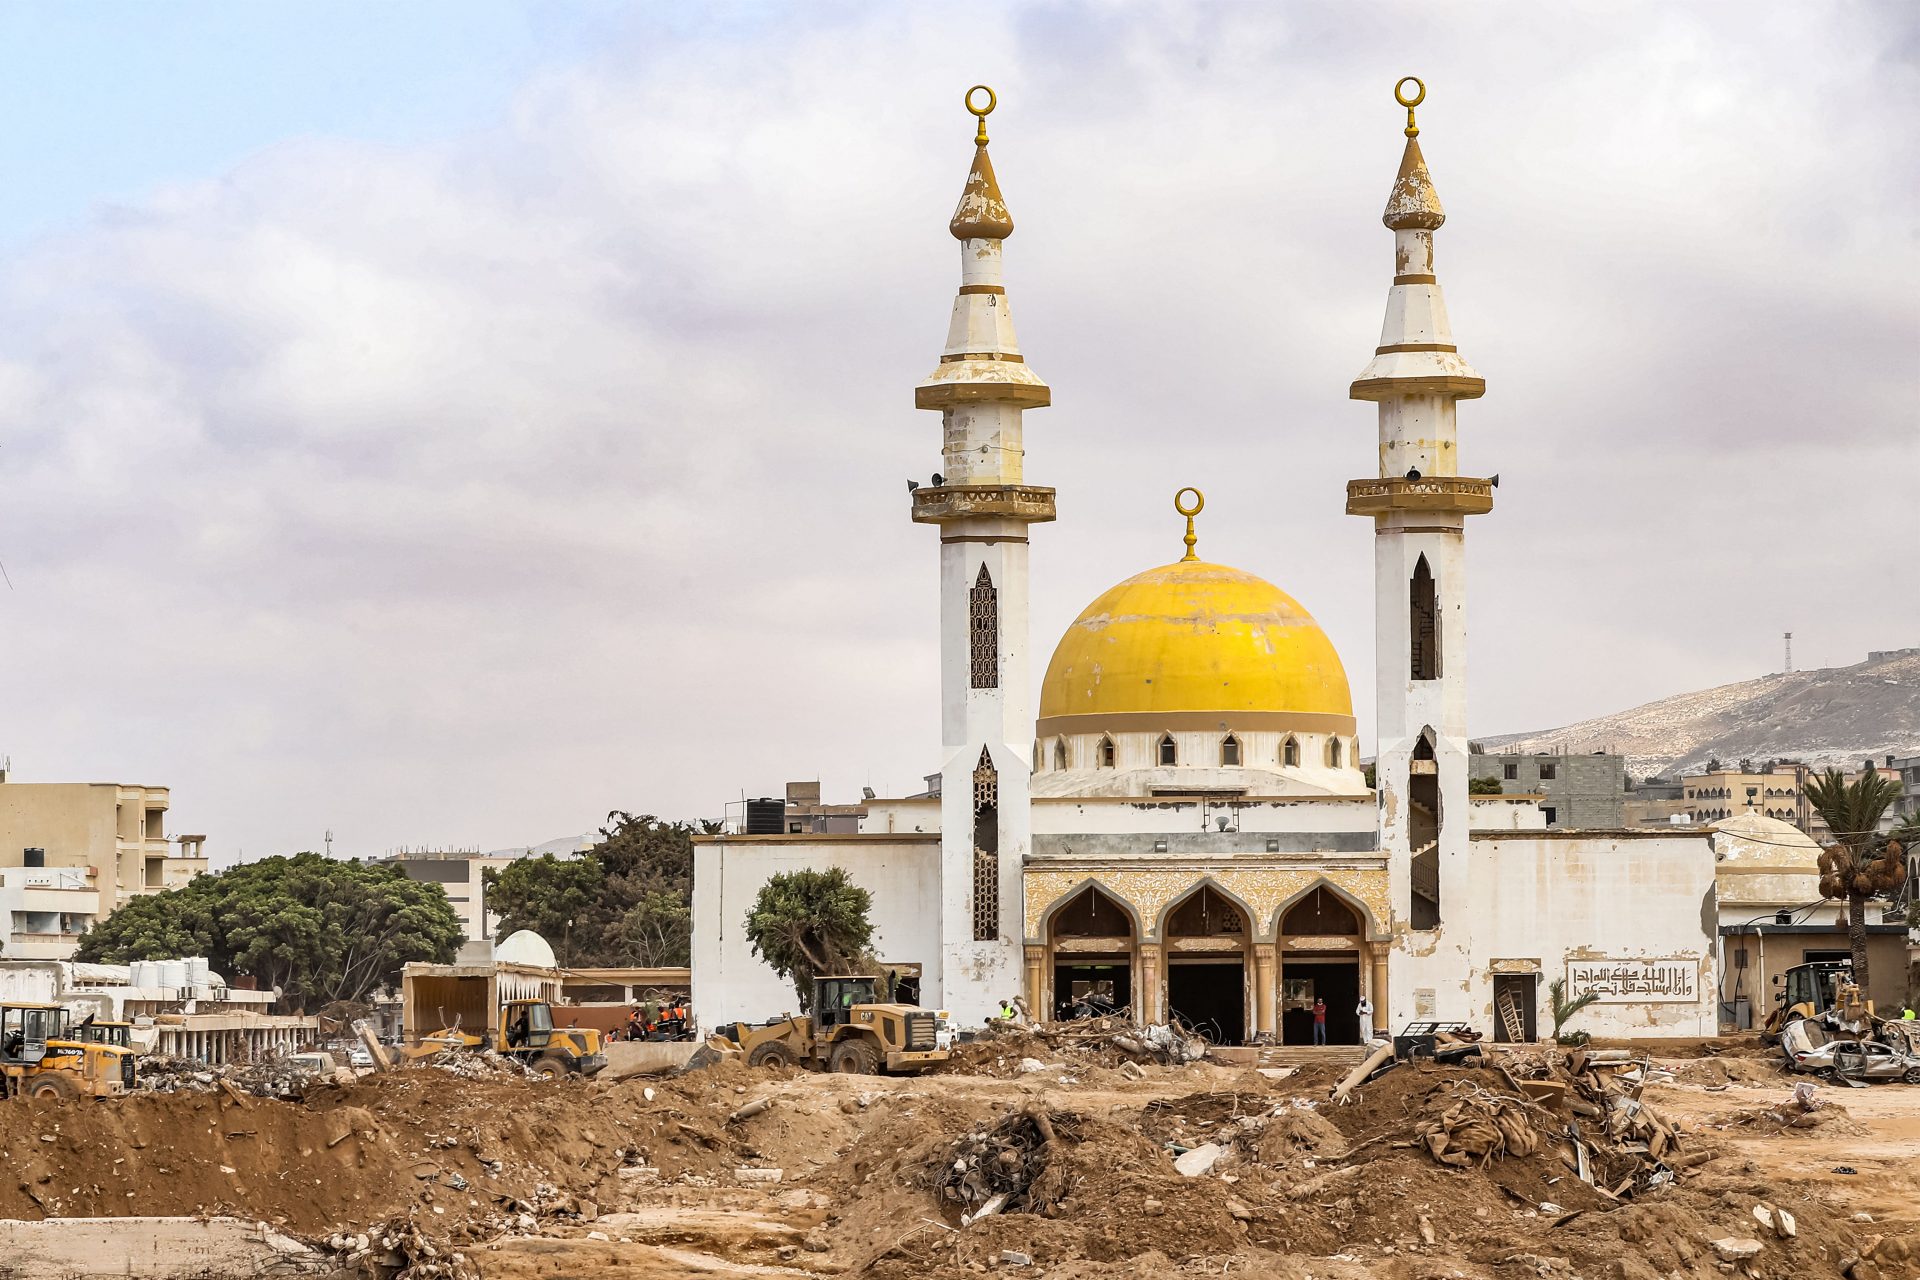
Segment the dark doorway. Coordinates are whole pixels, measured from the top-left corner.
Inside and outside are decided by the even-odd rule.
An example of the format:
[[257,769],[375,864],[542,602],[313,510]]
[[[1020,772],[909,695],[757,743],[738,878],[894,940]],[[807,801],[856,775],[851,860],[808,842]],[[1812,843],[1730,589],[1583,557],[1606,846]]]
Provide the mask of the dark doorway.
[[1245,1040],[1245,975],[1243,962],[1237,957],[1230,960],[1173,960],[1168,969],[1168,1002],[1171,1016],[1217,1045],[1238,1045]]
[[1132,1002],[1130,962],[1123,958],[1068,964],[1056,964],[1054,974],[1055,1018],[1064,1018],[1101,1013],[1103,1003],[1115,1010],[1130,1008]]
[[1493,981],[1495,1010],[1495,1040],[1501,1042],[1533,1043],[1537,1037],[1537,975],[1496,974]]
[[1361,1032],[1357,1010],[1359,995],[1359,961],[1329,958],[1303,961],[1288,956],[1283,964],[1281,1033],[1284,1045],[1311,1045],[1313,1041],[1313,1017],[1311,1006],[1317,997],[1327,1004],[1327,1043],[1332,1044],[1361,1044]]

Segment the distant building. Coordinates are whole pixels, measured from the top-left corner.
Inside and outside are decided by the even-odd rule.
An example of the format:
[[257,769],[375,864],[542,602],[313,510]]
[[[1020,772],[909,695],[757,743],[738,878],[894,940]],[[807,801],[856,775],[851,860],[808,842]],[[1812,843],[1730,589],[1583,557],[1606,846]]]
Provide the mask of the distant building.
[[103,783],[26,783],[10,781],[0,769],[0,940],[9,959],[70,959],[87,927],[132,898],[179,887],[207,869],[203,834],[168,838],[165,827],[170,800],[167,787]]
[[486,908],[484,872],[513,864],[519,856],[482,853],[476,850],[405,851],[376,860],[380,864],[397,866],[411,881],[440,884],[460,921],[465,939],[457,958],[459,963],[483,963],[490,962],[498,917]]
[[52,960],[0,959],[0,997],[63,1004],[77,1017],[132,1023],[130,1038],[140,1052],[170,1055],[211,1064],[248,1061],[273,1054],[294,1052],[312,1045],[319,1036],[319,1021],[314,1016],[270,1013],[279,993],[232,987],[201,958],[190,958],[119,965],[93,964]]
[[1695,820],[1709,823],[1751,812],[1792,825],[1802,831],[1810,831],[1814,816],[1804,788],[1810,771],[1804,764],[1777,763],[1762,771],[1723,769],[1682,776],[1682,798],[1687,811]]
[[[867,804],[823,804],[820,782],[816,780],[787,782],[784,800],[769,797],[733,802],[726,806],[724,829],[731,834],[756,834],[815,835],[856,833],[869,812]],[[937,786],[937,775],[930,781]]]
[[1625,773],[1623,757],[1606,753],[1575,754],[1557,753],[1486,753],[1476,749],[1470,756],[1470,777],[1500,781],[1503,794],[1542,795],[1541,805],[1549,828],[1620,829],[1628,825],[1624,817]]

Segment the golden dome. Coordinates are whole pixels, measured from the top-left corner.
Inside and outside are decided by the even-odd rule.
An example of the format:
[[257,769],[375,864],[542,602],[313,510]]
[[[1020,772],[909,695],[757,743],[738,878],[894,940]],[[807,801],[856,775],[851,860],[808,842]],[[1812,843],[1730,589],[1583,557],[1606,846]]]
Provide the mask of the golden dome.
[[1332,643],[1298,601],[1259,577],[1232,567],[1191,559],[1148,570],[1109,589],[1083,611],[1056,647],[1042,687],[1038,736],[1087,732],[1232,728],[1276,728],[1353,735],[1355,726],[1347,677]]

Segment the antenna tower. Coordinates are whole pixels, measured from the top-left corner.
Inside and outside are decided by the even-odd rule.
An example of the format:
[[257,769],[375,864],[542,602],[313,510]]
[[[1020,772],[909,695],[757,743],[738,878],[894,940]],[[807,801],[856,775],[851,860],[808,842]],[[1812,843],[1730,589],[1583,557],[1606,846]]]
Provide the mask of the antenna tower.
[[1784,664],[1784,672],[1789,673],[1793,672],[1792,647],[1792,633],[1789,631],[1784,633],[1784,647],[1785,651]]

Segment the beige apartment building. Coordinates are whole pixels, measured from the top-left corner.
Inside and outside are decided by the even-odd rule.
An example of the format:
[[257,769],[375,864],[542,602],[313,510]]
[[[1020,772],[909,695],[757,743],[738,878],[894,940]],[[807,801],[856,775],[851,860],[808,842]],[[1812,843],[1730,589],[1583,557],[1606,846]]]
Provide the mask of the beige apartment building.
[[1812,815],[1805,793],[1806,766],[1786,763],[1765,774],[1725,770],[1683,776],[1680,812],[1690,814],[1696,822],[1713,822],[1753,812],[1807,831]]
[[8,959],[62,960],[72,957],[81,935],[96,920],[132,898],[178,887],[207,869],[203,835],[167,836],[168,788],[110,783],[24,783],[12,781],[0,770],[0,946]]

